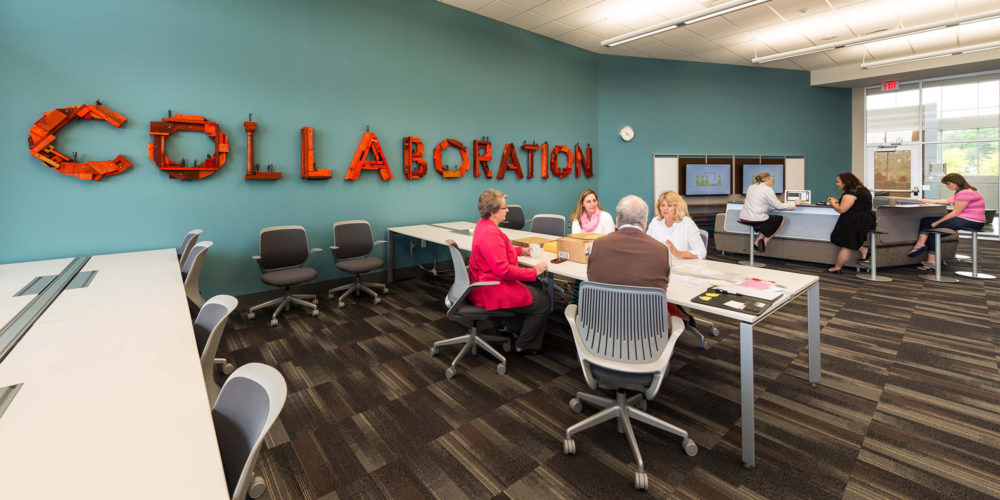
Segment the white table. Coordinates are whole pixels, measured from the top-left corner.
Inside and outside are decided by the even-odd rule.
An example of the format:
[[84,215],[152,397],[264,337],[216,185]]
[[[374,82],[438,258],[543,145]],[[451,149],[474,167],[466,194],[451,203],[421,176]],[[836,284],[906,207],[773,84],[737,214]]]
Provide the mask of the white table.
[[[807,294],[807,337],[809,381],[813,386],[821,382],[819,299],[819,279],[815,276],[706,260],[685,260],[682,264],[675,262],[676,267],[694,268],[690,274],[718,272],[771,281],[784,287],[784,293],[765,311],[757,316],[712,306],[691,300],[706,290],[706,285],[691,283],[673,273],[667,292],[669,301],[689,309],[703,311],[740,321],[740,374],[741,396],[742,460],[746,468],[755,466],[755,433],[753,363],[753,327],[802,294]],[[447,228],[473,227],[472,223],[455,222],[447,223],[388,228],[388,282],[392,282],[394,237],[398,234],[442,245],[448,239],[454,240],[461,250],[471,250],[472,235],[466,231],[462,233]],[[549,265],[549,272],[574,279],[586,280],[586,264],[572,262]],[[527,266],[556,258],[554,254],[543,251],[541,256],[534,258],[523,256],[518,259],[521,264]],[[502,229],[512,239],[533,236],[547,238],[555,238],[548,235]]]
[[[23,499],[77,498],[174,498],[223,499],[229,497],[175,249],[93,256],[81,271],[98,271],[89,287],[63,291],[0,365],[0,386],[24,383],[0,421],[0,498]],[[34,263],[0,265],[4,293],[9,276],[29,274],[39,267]]]

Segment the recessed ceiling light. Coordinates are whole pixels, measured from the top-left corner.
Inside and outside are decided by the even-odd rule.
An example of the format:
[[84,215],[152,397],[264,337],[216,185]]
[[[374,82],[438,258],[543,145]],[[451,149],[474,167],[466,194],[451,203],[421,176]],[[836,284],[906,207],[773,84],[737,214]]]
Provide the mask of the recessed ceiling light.
[[878,33],[884,32],[890,30],[887,28],[883,28],[864,33],[862,36],[866,36]]
[[802,8],[798,10],[800,13],[804,14],[810,9],[806,8]]

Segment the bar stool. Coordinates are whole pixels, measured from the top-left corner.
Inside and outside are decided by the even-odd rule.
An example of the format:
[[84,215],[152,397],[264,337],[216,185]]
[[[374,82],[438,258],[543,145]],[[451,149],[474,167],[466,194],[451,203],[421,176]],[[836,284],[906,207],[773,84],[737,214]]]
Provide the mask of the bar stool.
[[972,271],[956,271],[956,274],[966,277],[977,279],[995,279],[996,276],[984,273],[978,273],[978,233],[982,231],[992,232],[992,226],[986,223],[981,230],[977,230],[968,229],[972,235],[972,250],[971,259]]
[[860,279],[879,282],[890,282],[894,279],[887,277],[877,275],[877,264],[876,243],[878,234],[888,234],[887,230],[879,228],[874,228],[868,231],[870,239],[870,274],[858,273],[856,276]]
[[935,261],[935,272],[933,276],[929,275],[920,275],[919,277],[926,280],[947,283],[955,283],[960,281],[956,278],[941,275],[941,268],[943,259],[940,254],[942,253],[941,240],[942,234],[949,234],[953,230],[940,228],[931,228],[927,230],[929,233],[933,233],[935,240],[935,248],[938,255]]
[[749,260],[742,260],[738,262],[740,265],[744,265],[752,267],[761,268],[765,267],[765,265],[761,263],[754,263],[755,251],[754,242],[757,234],[756,225],[759,222],[746,222],[740,219],[738,223],[748,226],[750,230],[749,235]]

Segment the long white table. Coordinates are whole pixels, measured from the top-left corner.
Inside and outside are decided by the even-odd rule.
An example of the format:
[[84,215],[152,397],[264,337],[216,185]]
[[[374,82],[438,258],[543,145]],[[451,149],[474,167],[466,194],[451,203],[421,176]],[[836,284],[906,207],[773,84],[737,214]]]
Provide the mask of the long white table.
[[[706,260],[684,260],[673,264],[689,278],[680,277],[674,272],[667,291],[669,301],[689,309],[703,311],[739,321],[740,327],[740,369],[742,444],[742,461],[747,468],[755,466],[755,442],[753,338],[753,327],[804,293],[807,297],[807,338],[809,383],[815,385],[821,382],[819,299],[819,279],[815,276]],[[758,316],[712,306],[691,300],[706,290],[706,285],[695,283],[706,279],[702,276],[721,274],[772,281],[784,288],[782,296],[776,299],[769,308]],[[388,247],[387,283],[392,281],[394,240],[397,234],[442,245],[449,239],[455,241],[459,248],[467,251],[471,249],[472,235],[467,229],[475,225],[467,221],[388,228],[387,233]],[[549,272],[574,279],[587,280],[586,265],[572,261],[549,265]],[[554,259],[555,254],[544,252],[537,258],[523,256],[518,259],[522,265],[532,266],[539,262]],[[502,229],[512,240],[530,236],[555,239],[550,235]]]
[[[98,271],[87,288],[64,290],[0,364],[0,386],[24,384],[0,419],[0,498],[25,499],[78,498],[125,499],[176,498],[223,499],[229,497],[175,249],[93,256],[80,272]],[[60,271],[65,264],[61,259],[45,265],[29,263],[0,265],[0,288],[5,316],[25,299],[8,300],[8,291],[20,289],[34,272]]]

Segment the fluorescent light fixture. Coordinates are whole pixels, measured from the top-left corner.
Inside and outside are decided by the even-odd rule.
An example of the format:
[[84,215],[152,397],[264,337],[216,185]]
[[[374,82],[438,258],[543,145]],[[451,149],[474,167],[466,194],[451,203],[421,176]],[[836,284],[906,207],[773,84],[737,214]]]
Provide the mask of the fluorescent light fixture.
[[722,4],[690,14],[634,31],[602,41],[601,46],[612,47],[688,25],[732,12],[764,3],[771,0],[732,0]]
[[862,63],[860,67],[866,69],[918,61],[971,53],[1000,48],[1000,41],[993,41],[980,44],[941,50],[932,52],[876,61]]
[[1000,9],[977,14],[964,16],[958,18],[921,25],[882,32],[841,41],[837,41],[810,47],[754,58],[750,62],[759,64],[797,57],[847,47],[861,45],[868,43],[885,40],[943,29],[994,19],[1000,17]]

